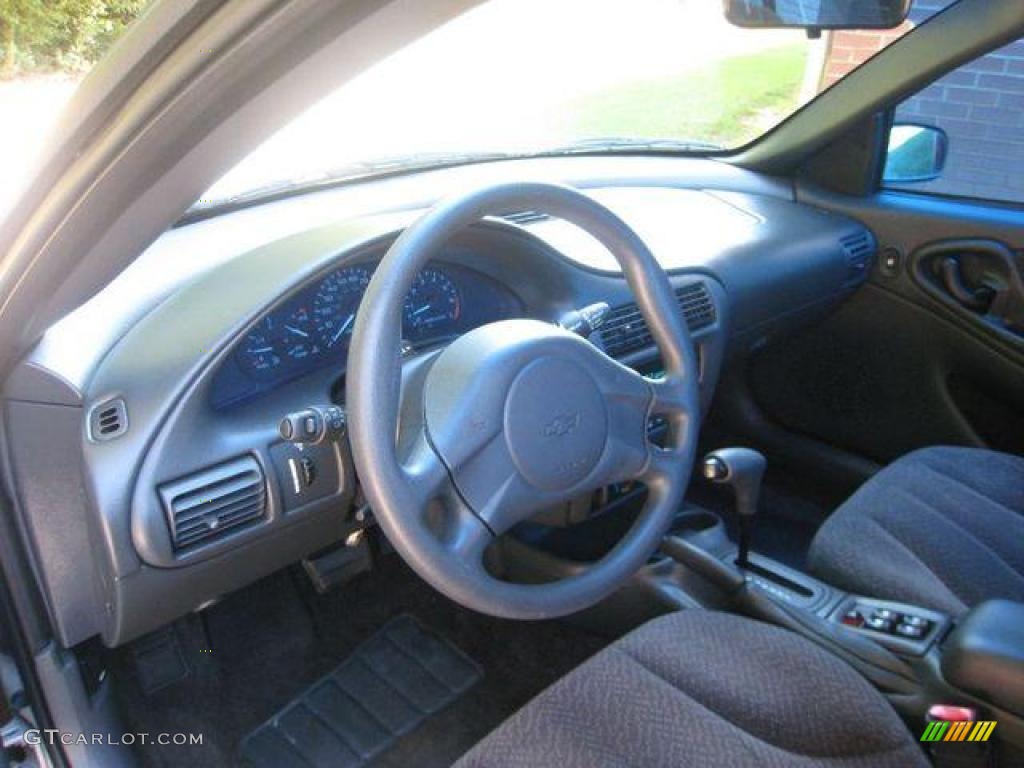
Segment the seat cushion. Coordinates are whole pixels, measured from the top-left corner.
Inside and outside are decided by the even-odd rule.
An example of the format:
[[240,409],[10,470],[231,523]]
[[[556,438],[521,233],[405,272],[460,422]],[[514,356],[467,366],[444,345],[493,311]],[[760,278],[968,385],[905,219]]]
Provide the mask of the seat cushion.
[[747,619],[694,609],[656,619],[614,643],[535,698],[459,761],[459,768],[599,768],[603,766],[893,766],[927,766],[927,761],[893,709],[865,680],[843,662],[796,634]]
[[813,539],[808,558],[810,568],[820,579],[859,594],[917,604],[957,615],[979,602],[996,597],[1024,602],[1024,458],[980,449],[935,446],[908,454],[872,477],[831,516]]

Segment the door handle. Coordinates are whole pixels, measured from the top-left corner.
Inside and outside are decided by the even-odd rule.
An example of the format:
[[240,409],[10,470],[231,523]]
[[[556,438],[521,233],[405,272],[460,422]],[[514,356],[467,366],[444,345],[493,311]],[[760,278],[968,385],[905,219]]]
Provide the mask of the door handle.
[[996,294],[995,290],[986,285],[975,287],[969,286],[963,278],[959,259],[953,255],[948,255],[942,259],[940,266],[940,272],[944,288],[958,303],[967,309],[981,313],[986,313],[989,309]]
[[1024,344],[1024,269],[1015,252],[1003,242],[989,239],[966,238],[935,241],[922,247],[911,255],[911,273],[915,281],[926,293],[981,327],[1019,348]]

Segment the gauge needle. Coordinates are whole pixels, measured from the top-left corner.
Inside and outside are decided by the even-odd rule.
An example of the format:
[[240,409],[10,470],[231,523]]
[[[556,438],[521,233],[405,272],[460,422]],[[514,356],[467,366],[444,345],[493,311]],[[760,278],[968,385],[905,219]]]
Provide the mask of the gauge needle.
[[412,312],[412,316],[415,317],[420,315],[427,311],[431,308],[432,304],[427,304]]
[[286,324],[285,329],[295,334],[304,338],[308,338],[309,334],[303,331],[302,330]]
[[345,323],[341,325],[331,340],[330,344],[333,346],[351,325],[355,318],[355,313],[349,315]]
[[272,347],[262,347],[255,349],[251,349],[250,352],[252,354],[260,354],[274,351]]

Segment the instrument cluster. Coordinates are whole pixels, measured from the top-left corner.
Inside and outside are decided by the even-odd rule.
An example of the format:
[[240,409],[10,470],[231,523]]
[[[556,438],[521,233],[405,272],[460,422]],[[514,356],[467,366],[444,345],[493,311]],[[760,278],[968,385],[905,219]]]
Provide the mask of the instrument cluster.
[[[358,309],[377,263],[364,263],[340,267],[319,278],[258,320],[236,346],[214,385],[213,398],[217,406],[229,405],[326,365],[344,368]],[[416,277],[403,305],[403,341],[415,348],[425,347],[450,340],[480,325],[522,315],[522,304],[513,293],[490,277],[456,264],[431,263]]]

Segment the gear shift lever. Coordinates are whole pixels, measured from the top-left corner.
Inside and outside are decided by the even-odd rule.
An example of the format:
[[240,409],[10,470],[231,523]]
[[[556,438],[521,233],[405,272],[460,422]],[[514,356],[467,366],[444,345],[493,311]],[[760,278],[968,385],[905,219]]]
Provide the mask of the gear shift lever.
[[748,557],[752,522],[756,513],[760,488],[766,465],[766,458],[760,453],[748,448],[725,448],[709,453],[704,459],[702,469],[704,477],[714,483],[728,485],[733,489],[739,521],[739,535],[737,565],[745,569],[748,565]]

